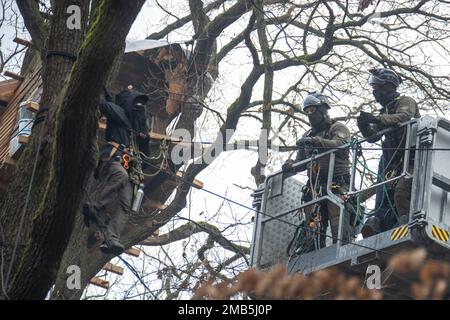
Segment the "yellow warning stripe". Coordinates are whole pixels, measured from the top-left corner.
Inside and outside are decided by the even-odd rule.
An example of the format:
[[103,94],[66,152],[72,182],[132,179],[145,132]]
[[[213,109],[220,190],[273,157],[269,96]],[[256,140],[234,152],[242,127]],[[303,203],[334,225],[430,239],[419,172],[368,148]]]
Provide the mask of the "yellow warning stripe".
[[449,236],[449,232],[434,225],[432,225],[432,233],[434,237],[442,241],[448,242],[450,237]]
[[432,233],[434,237],[439,239],[439,238],[436,231],[434,224],[432,227]]
[[406,226],[402,229],[404,229],[401,235],[400,234],[400,238],[401,238],[405,237],[408,233],[409,232],[409,228]]
[[391,235],[391,240],[395,240],[394,241],[402,238],[406,236],[409,232],[408,226],[407,225],[394,229]]
[[441,240],[446,241],[443,239],[445,239],[443,235],[443,233],[439,227],[436,227],[437,231],[439,235],[440,239]]
[[391,240],[395,240],[396,238],[396,236],[400,228],[396,228],[396,230],[395,228],[391,235]]

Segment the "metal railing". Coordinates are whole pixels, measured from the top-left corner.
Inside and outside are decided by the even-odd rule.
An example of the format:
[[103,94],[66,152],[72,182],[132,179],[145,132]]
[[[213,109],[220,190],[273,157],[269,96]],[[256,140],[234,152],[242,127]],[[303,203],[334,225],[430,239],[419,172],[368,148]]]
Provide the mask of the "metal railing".
[[[415,139],[411,139],[412,132],[419,119],[414,119],[396,126],[384,129],[377,133],[376,137],[381,137],[388,133],[401,128],[406,128],[406,137],[404,149],[402,157],[403,161],[402,171],[396,176],[383,181],[358,190],[355,189],[355,185],[358,151],[358,147],[363,143],[375,137],[364,138],[348,143],[336,148],[331,149],[298,162],[294,163],[292,167],[293,172],[297,168],[304,166],[320,158],[330,156],[326,188],[326,194],[287,211],[279,213],[272,216],[267,213],[267,201],[271,190],[269,187],[274,178],[283,174],[282,170],[276,172],[267,176],[264,182],[262,200],[261,210],[258,216],[264,223],[272,220],[277,219],[304,208],[324,201],[329,201],[337,206],[340,212],[339,225],[337,240],[337,247],[347,244],[347,240],[343,245],[342,241],[346,225],[344,225],[345,217],[345,204],[342,198],[333,193],[331,189],[331,185],[333,181],[335,158],[337,152],[343,149],[348,149],[352,151],[350,173],[350,183],[348,192],[344,194],[348,197],[352,197],[368,190],[382,186],[393,182],[405,176],[411,176],[412,173],[408,172],[408,165],[412,147],[416,143]],[[256,245],[260,246],[262,242],[254,237]]]

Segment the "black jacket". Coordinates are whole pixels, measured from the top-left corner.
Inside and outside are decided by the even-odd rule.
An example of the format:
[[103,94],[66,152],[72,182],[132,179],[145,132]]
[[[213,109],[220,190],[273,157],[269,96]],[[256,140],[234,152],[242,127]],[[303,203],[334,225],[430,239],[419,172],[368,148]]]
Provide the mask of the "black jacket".
[[[137,108],[133,108],[137,102],[141,102],[145,105],[148,99],[146,95],[134,90],[124,90],[116,96],[116,103],[102,99],[99,106],[100,111],[107,119],[107,124],[105,134],[106,141],[111,142],[115,142],[122,145],[126,148],[130,148],[132,143],[131,139],[133,134],[135,137],[140,152],[148,153],[149,146],[148,142],[149,120],[145,111],[145,107]],[[109,156],[111,153],[112,147],[109,143],[102,146],[100,152],[100,157]]]

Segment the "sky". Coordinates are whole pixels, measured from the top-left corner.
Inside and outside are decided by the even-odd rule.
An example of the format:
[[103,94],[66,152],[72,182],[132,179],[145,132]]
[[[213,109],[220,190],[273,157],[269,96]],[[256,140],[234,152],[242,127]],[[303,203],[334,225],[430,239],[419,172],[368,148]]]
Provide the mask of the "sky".
[[[240,150],[242,151],[225,152],[205,170],[197,176],[197,180],[203,181],[205,189],[224,196],[247,207],[251,207],[252,200],[251,195],[252,191],[247,188],[256,188],[250,169],[256,164],[257,156],[255,152]],[[254,215],[253,211],[229,202],[224,205],[223,199],[202,190],[193,189],[190,196],[190,205],[180,212],[180,216],[196,221],[200,221],[211,218],[215,213],[219,212],[218,221],[222,227],[237,220],[246,223],[245,228],[233,229],[229,236],[235,240],[241,239],[247,246],[251,239],[252,229],[250,222]],[[243,54],[247,56],[246,49],[236,51],[220,65],[220,74],[227,77],[220,77],[213,87],[215,100],[209,101],[210,105],[219,110],[225,110],[239,93],[241,85],[251,67],[251,63],[242,64],[241,58]],[[160,30],[162,25],[167,23],[166,14],[159,10],[153,1],[147,1],[132,27],[128,36],[129,40],[143,39],[153,32]],[[203,123],[202,131],[198,132],[197,141],[214,141],[218,126],[205,111],[198,123]],[[236,138],[245,139],[253,139],[258,136],[260,127],[257,122],[250,120],[243,120],[238,127]],[[280,73],[275,73],[275,80],[277,92],[283,92],[286,86],[294,82],[298,76],[294,70],[289,69]],[[450,69],[447,56],[442,57],[441,48],[433,48],[436,53],[435,65],[441,65],[443,74],[450,74]],[[186,5],[186,1],[176,0],[168,0],[163,3],[171,6],[171,13],[180,16]],[[282,162],[287,158],[287,154],[272,154],[272,158],[269,168],[269,173],[279,170]],[[226,43],[227,39],[240,32],[245,25],[238,23],[227,31],[227,35],[219,39],[219,46]],[[191,33],[179,33],[170,36],[169,41],[174,42],[184,42],[191,39]],[[170,223],[162,228],[163,232],[169,231],[185,221]],[[260,99],[262,86],[261,80],[256,88],[253,100]],[[125,283],[132,282],[133,275],[128,272],[119,280]],[[2,29],[9,41],[8,47],[12,45],[11,40],[13,36],[10,29]],[[169,245],[170,252],[179,253],[181,249],[179,244]],[[141,260],[123,257],[137,266],[146,259]],[[154,248],[147,248],[150,254],[159,255]],[[90,287],[90,294],[103,290]],[[350,98],[344,98],[344,102],[348,104],[353,103]],[[332,110],[332,116],[342,115],[338,111]],[[6,47],[2,42],[2,51]],[[117,259],[113,263],[121,264]],[[367,87],[366,94],[371,94]],[[206,237],[198,236],[199,240]],[[115,297],[114,292],[109,297]],[[299,99],[293,103],[300,103]],[[446,40],[449,47],[450,42]]]
[[[250,190],[244,189],[237,186],[255,188],[254,180],[250,173],[250,169],[256,162],[256,154],[249,151],[236,151],[224,153],[196,178],[202,181],[207,189],[250,207],[252,199]],[[251,63],[242,64],[240,55],[247,54],[246,50],[238,50],[228,59],[220,64],[220,73],[228,75],[226,80],[219,79],[215,85],[220,87],[220,104],[212,102],[213,106],[220,110],[230,104],[239,93],[240,85],[251,68]],[[196,220],[204,219],[222,205],[222,199],[199,190],[192,190],[191,207],[182,211],[180,215]],[[136,20],[129,34],[129,38],[141,39],[158,29],[160,24],[165,22],[162,17],[156,14],[155,6],[148,4],[143,9]],[[254,212],[230,203],[230,210],[224,213],[220,220],[222,222],[233,221],[230,217],[230,212],[239,219],[243,221],[249,221],[254,216]],[[294,82],[297,78],[296,70],[288,70],[281,73],[276,73],[274,77],[275,88],[279,92],[283,92],[286,85]],[[254,138],[258,134],[260,125],[255,122],[244,120],[238,127],[237,136],[244,139]],[[440,48],[432,46],[435,53],[433,64],[441,66],[442,75],[448,75],[450,71],[449,61]],[[206,123],[207,130],[199,134],[198,141],[213,141],[217,126],[213,123]],[[273,157],[278,160],[273,161],[269,167],[269,173],[279,170],[282,162],[287,158],[287,154],[278,155],[274,153]],[[190,34],[184,34],[180,33],[170,37],[170,41],[185,41],[190,40]],[[248,227],[240,231],[238,238],[250,240],[252,229]],[[238,25],[226,31],[230,37],[240,32],[245,25]],[[262,88],[262,80],[256,86],[253,100],[260,99]],[[408,93],[414,94],[414,88],[401,88]],[[350,105],[354,102],[349,98],[344,98],[344,103]],[[332,116],[343,115],[338,111],[332,110]],[[367,95],[371,95],[368,87],[362,90]],[[223,43],[219,40],[219,46],[226,43],[226,36],[222,38]],[[376,168],[376,162],[372,161],[372,167]],[[447,38],[447,43],[450,47],[450,42]],[[372,201],[368,206],[374,206]],[[292,101],[296,104],[301,101]],[[166,229],[170,229],[169,225]]]

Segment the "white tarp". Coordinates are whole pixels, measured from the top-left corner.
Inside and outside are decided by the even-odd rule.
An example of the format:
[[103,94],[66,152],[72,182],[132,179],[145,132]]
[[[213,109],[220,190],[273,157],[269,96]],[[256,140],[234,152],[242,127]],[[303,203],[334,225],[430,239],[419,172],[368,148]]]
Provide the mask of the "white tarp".
[[126,40],[126,44],[125,53],[144,50],[152,49],[166,46],[171,44],[168,41],[164,40],[134,40],[132,41]]

